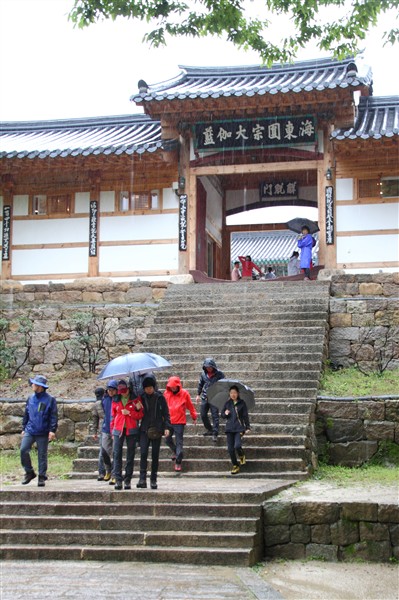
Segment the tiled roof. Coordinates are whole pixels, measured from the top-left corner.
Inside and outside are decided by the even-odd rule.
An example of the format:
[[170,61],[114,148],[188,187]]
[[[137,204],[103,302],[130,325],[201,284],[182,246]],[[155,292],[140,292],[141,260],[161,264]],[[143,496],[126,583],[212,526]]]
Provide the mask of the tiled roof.
[[123,116],[62,120],[23,122],[0,122],[0,158],[38,158],[76,156],[144,153],[154,151],[164,146],[161,137],[161,125],[159,121],[153,121],[144,114]]
[[[232,261],[236,260],[239,255],[243,256],[250,255],[253,261],[260,266],[264,266],[287,263],[293,251],[297,249],[298,234],[291,231],[273,231],[269,232],[251,232],[233,233],[231,241],[231,257]],[[313,254],[317,254],[318,250],[318,234],[314,234],[317,242],[313,250]]]
[[234,96],[248,96],[317,90],[321,91],[326,89],[354,87],[361,85],[371,86],[372,74],[369,68],[364,76],[360,76],[356,65],[352,57],[342,61],[327,58],[318,60],[304,61],[288,64],[276,64],[269,68],[261,66],[219,67],[195,67],[179,66],[182,70],[178,76],[170,80],[149,87],[142,79],[139,83],[139,92],[130,98],[137,103],[155,100],[160,101],[165,100],[205,98],[214,98]]
[[362,138],[360,139],[379,139],[383,137],[391,137],[399,135],[399,96],[392,96],[388,97],[361,97],[360,99],[356,121],[353,127],[337,129],[332,132],[331,137],[338,140]]

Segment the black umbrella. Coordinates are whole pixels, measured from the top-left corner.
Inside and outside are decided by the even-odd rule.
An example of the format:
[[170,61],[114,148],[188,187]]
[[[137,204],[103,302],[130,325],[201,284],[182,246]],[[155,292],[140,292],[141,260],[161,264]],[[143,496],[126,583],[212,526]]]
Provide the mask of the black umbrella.
[[289,229],[297,233],[301,233],[303,227],[306,226],[309,230],[309,234],[313,234],[319,231],[319,227],[314,221],[304,218],[295,218],[286,223],[286,224]]
[[229,390],[233,385],[238,387],[239,393],[239,397],[246,402],[247,408],[250,409],[254,407],[255,403],[255,396],[253,390],[238,380],[226,379],[221,379],[208,387],[207,392],[207,398],[209,403],[215,406],[220,410],[221,410],[226,402],[229,398]]

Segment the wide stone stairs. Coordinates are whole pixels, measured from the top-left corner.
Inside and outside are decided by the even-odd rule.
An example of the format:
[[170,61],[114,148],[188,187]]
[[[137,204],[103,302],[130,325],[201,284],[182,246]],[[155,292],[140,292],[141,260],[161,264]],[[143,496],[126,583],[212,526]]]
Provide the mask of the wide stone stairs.
[[[251,432],[245,439],[246,465],[241,469],[240,477],[300,479],[307,476],[312,463],[312,445],[311,428],[325,344],[329,291],[328,282],[241,282],[237,284],[200,284],[184,286],[175,285],[168,289],[143,348],[166,357],[173,365],[171,372],[158,372],[159,388],[163,389],[169,375],[178,374],[194,399],[203,359],[211,355],[226,377],[243,381],[255,390],[257,406],[250,412]],[[218,443],[202,435],[204,429],[200,423],[194,428],[189,417],[185,433],[183,477],[218,477],[228,475],[231,467],[227,452],[222,419]],[[72,476],[78,478],[93,478],[96,472],[98,450],[96,445],[88,443],[80,448]],[[169,450],[163,443],[160,461],[160,476],[175,476]]]

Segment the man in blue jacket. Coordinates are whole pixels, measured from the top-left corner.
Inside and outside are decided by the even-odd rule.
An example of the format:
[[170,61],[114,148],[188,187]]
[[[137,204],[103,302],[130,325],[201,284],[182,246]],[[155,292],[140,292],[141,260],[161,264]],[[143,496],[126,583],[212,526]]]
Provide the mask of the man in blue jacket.
[[23,486],[29,483],[37,476],[31,464],[30,452],[32,445],[36,442],[38,453],[38,462],[39,472],[38,487],[44,487],[47,476],[47,459],[48,443],[55,439],[55,433],[57,429],[58,421],[57,403],[54,397],[47,393],[48,386],[46,377],[40,375],[28,380],[32,387],[33,393],[28,399],[26,405],[22,425],[22,439],[20,451],[22,465],[25,470],[25,477],[22,482]]

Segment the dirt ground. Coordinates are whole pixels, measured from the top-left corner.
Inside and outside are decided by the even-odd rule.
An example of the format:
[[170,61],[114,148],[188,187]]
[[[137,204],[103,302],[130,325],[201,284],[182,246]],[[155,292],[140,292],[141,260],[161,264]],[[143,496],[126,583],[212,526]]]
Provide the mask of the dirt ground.
[[[104,387],[106,383],[98,381],[95,374],[77,370],[75,371],[60,371],[48,374],[44,373],[42,374],[48,377],[49,389],[49,393],[60,400],[71,400],[94,397],[94,389],[98,386]],[[30,390],[29,377],[33,377],[34,373],[26,376],[21,376],[14,379],[8,379],[0,382],[0,397],[4,398],[19,399],[25,400],[31,392]]]

